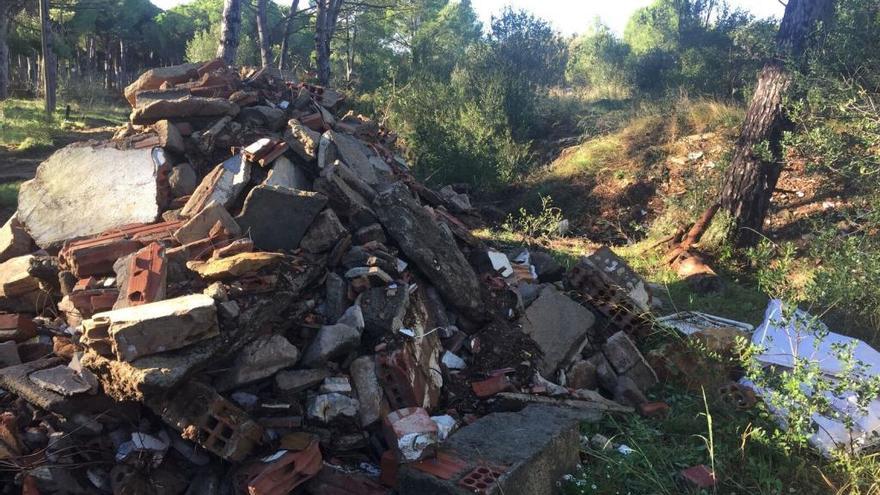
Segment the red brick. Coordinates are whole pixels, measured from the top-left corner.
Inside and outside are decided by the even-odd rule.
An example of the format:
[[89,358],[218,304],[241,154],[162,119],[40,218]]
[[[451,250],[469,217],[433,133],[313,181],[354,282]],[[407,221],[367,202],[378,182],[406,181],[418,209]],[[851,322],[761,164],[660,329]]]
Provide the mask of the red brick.
[[248,480],[246,484],[247,492],[251,495],[285,495],[293,491],[296,487],[312,478],[320,472],[323,466],[323,461],[318,442],[313,440],[305,450],[298,452],[289,451],[270,463],[259,463],[250,465],[246,474]]
[[128,279],[126,287],[126,297],[129,307],[154,302],[163,298],[165,293],[166,265],[164,250],[159,243],[154,242],[139,250],[130,260],[128,272]]
[[473,391],[477,397],[482,398],[490,397],[496,394],[513,388],[512,384],[506,375],[502,374],[491,376],[491,377],[485,380],[473,382],[471,384]]
[[706,489],[714,487],[716,483],[716,478],[714,473],[706,466],[701,464],[701,465],[694,466],[681,471],[681,475],[687,482],[696,487]]
[[664,416],[669,413],[670,407],[667,403],[663,402],[647,402],[639,405],[639,413],[644,417],[657,417]]

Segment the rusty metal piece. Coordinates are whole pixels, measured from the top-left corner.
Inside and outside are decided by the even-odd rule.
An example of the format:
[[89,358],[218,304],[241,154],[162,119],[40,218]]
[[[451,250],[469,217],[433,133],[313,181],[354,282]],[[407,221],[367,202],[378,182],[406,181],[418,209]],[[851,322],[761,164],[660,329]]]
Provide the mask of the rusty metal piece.
[[30,339],[37,335],[37,331],[36,326],[31,317],[23,314],[13,313],[0,314],[0,342],[12,340],[18,342],[22,342]]
[[253,464],[246,469],[247,482],[246,487],[249,495],[284,495],[290,493],[298,486],[312,478],[320,472],[323,466],[323,461],[318,442],[313,440],[304,451],[296,452],[289,451],[278,458],[268,463]]
[[165,284],[167,268],[163,247],[158,242],[154,242],[140,250],[131,258],[128,273],[128,280],[126,286],[126,297],[129,306],[135,306],[160,300],[165,296]]
[[500,477],[502,476],[506,469],[487,465],[480,466],[464,476],[457,484],[470,492],[480,494],[487,494],[493,491]]
[[631,336],[637,336],[646,332],[651,326],[650,321],[630,303],[629,295],[621,288],[613,285],[607,281],[600,271],[587,263],[582,261],[572,268],[567,275],[567,285],[576,290],[586,303],[593,307],[607,318],[614,328],[604,328],[604,335],[601,336],[607,339],[619,329]]
[[169,241],[173,239],[173,233],[182,225],[184,221],[173,221],[146,225],[140,224],[107,231],[91,238],[81,239],[66,242],[59,253],[59,257],[62,268],[69,269],[79,278],[102,274],[111,273],[114,262],[119,258],[138,250],[151,242],[158,241]]
[[176,393],[160,404],[152,406],[162,417],[168,423],[180,431],[183,438],[196,442],[209,451],[227,460],[235,462],[243,460],[262,439],[263,429],[243,411],[220,395],[211,387],[195,381],[188,381]]
[[410,465],[415,469],[445,480],[450,480],[466,470],[469,466],[467,462],[460,458],[447,452],[441,451],[437,453],[436,457],[422,460]]

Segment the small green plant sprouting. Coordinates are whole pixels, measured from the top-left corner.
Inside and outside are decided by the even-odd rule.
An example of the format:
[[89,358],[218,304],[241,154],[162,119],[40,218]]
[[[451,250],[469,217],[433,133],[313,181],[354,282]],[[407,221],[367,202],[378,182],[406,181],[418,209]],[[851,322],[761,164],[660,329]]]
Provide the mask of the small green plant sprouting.
[[541,195],[541,206],[540,211],[536,214],[531,214],[524,208],[520,208],[517,216],[510,214],[502,225],[502,230],[521,235],[527,238],[552,238],[561,235],[560,227],[564,219],[561,209],[553,205],[552,197]]

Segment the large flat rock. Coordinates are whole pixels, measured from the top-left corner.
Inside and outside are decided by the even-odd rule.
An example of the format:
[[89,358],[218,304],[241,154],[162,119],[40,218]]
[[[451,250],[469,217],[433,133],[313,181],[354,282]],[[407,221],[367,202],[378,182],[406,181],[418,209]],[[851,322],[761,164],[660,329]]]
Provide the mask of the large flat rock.
[[589,333],[595,322],[595,317],[591,311],[552,287],[546,287],[541,292],[537,300],[530,305],[521,321],[523,329],[537,344],[544,354],[540,370],[543,376],[550,378],[557,369],[572,359],[585,345]]
[[22,184],[20,190],[16,217],[41,248],[71,238],[95,234],[127,224],[155,222],[160,211],[157,199],[157,167],[152,158],[150,149],[132,150],[119,150],[114,148],[70,145],[56,152],[38,167],[35,178]]
[[376,196],[373,207],[382,225],[405,254],[433,284],[447,302],[470,318],[481,319],[485,311],[481,296],[478,278],[458,247],[452,234],[446,225],[434,218],[411,194],[407,187],[401,183],[397,183]]

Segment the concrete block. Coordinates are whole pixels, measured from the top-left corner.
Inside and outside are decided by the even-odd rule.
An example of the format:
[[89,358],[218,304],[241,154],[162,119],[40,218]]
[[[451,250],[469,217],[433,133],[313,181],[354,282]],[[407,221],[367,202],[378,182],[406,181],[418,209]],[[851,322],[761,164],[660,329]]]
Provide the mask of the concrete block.
[[560,366],[564,366],[579,354],[586,342],[596,319],[591,311],[549,285],[543,289],[538,299],[530,305],[521,321],[524,332],[534,340],[543,353],[540,371],[543,376],[551,377]]
[[328,202],[324,195],[312,192],[295,190],[278,186],[256,186],[247,196],[241,214],[236,218],[243,231],[248,233],[257,248],[268,251],[296,249],[308,229],[312,224],[315,218]]
[[214,301],[211,297],[201,294],[194,294],[147,304],[96,314],[89,320],[83,322],[84,331],[83,343],[94,348],[100,353],[109,351],[121,361],[132,361],[143,356],[181,348],[202,340],[217,336],[219,332]]
[[580,441],[579,422],[584,419],[595,420],[595,414],[586,415],[573,410],[545,406],[531,405],[519,412],[490,414],[453,434],[439,448],[439,453],[450,455],[461,461],[460,470],[449,475],[449,479],[444,479],[419,469],[415,464],[400,467],[398,478],[400,493],[420,493],[462,495],[474,492],[458,484],[477,467],[498,468],[501,472],[497,484],[488,486],[483,493],[513,495],[550,495],[558,492],[556,485],[563,475],[574,471],[579,462]]
[[158,166],[154,161],[150,149],[120,150],[110,147],[97,147],[78,145],[70,145],[56,152],[39,165],[35,178],[21,185],[16,216],[39,246],[45,247],[67,239],[95,234],[124,225],[154,222],[159,215],[157,176]]

